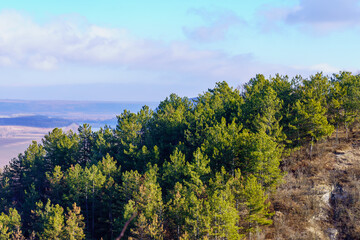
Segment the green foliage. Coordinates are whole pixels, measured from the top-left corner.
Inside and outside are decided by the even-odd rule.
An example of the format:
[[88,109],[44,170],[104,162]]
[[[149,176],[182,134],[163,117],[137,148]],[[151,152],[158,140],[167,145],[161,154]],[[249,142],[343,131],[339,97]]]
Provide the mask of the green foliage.
[[334,129],[334,127],[328,123],[325,113],[326,113],[326,109],[321,106],[321,102],[318,101],[310,97],[302,101],[298,101],[295,106],[298,115],[297,122],[296,122],[301,131],[299,138],[299,140],[311,141],[312,142],[320,140],[326,137],[331,135]]
[[214,89],[210,89],[206,92],[194,100],[195,104],[195,109],[189,119],[190,126],[186,131],[186,139],[190,149],[194,151],[196,149],[201,146],[205,139],[205,133],[209,127],[212,127],[221,121],[224,117],[227,123],[234,122],[239,123],[241,115],[241,107],[243,103],[243,100],[238,90],[231,87],[225,82],[218,82]]
[[45,207],[41,201],[37,203],[37,207],[35,211],[33,211],[35,223],[34,229],[35,227],[36,234],[39,239],[63,239],[80,240],[86,238],[83,230],[85,226],[83,222],[83,217],[80,213],[80,207],[77,207],[75,202],[73,205],[73,209],[68,209],[68,213],[64,216],[64,210],[59,204],[53,205],[49,199]]
[[61,194],[63,190],[63,186],[62,182],[64,175],[64,174],[62,171],[60,166],[55,166],[54,170],[53,171],[51,175],[48,171],[46,174],[47,179],[49,183],[52,194],[58,202],[61,198]]
[[244,174],[252,174],[257,177],[264,187],[268,188],[274,187],[281,180],[282,176],[279,166],[281,160],[282,152],[282,146],[280,146],[274,141],[272,137],[268,136],[263,130],[259,132],[254,134],[254,133],[245,132],[243,133],[239,143],[239,150],[240,168]]
[[49,199],[44,207],[43,203],[41,201],[37,203],[37,209],[33,212],[35,216],[35,227],[37,234],[38,239],[62,239],[62,235],[64,226],[64,218],[63,214],[64,210],[59,204],[53,205]]
[[17,211],[16,209],[10,208],[8,214],[2,213],[1,212],[0,219],[0,240],[15,239],[16,236],[19,239],[23,239],[20,228],[21,226],[21,217]]
[[166,205],[166,219],[168,219],[167,223],[169,227],[173,232],[171,232],[172,238],[174,238],[179,239],[184,233],[185,235],[185,217],[187,212],[186,191],[187,193],[186,188],[184,190],[184,186],[181,183],[177,182],[173,190],[171,190],[169,202]]
[[266,225],[270,225],[273,221],[269,218],[273,215],[269,210],[270,202],[266,201],[268,197],[262,187],[258,182],[257,178],[251,175],[250,175],[247,180],[244,187],[243,191],[243,195],[245,202],[244,202],[246,207],[247,213],[245,217],[246,223],[247,226],[244,227],[247,232],[253,232],[258,231],[260,226]]
[[187,129],[189,124],[189,120],[193,106],[192,102],[187,98],[181,98],[175,94],[171,94],[170,96],[160,103],[156,110],[153,117],[149,123],[149,137],[146,139],[150,146],[157,146],[159,151],[159,160],[158,164],[162,165],[164,160],[169,158],[169,156],[175,149],[179,144],[179,142],[184,142],[185,138],[185,132]]
[[99,170],[105,175],[111,177],[109,176],[114,176],[118,170],[117,165],[117,163],[112,156],[111,158],[109,154],[107,154],[106,157],[103,157],[102,161],[99,162],[98,165]]
[[143,171],[147,161],[149,161],[150,153],[146,146],[143,144],[148,131],[147,126],[149,121],[152,117],[153,113],[146,105],[136,114],[132,113],[126,110],[122,114],[118,116],[118,123],[115,132],[116,141],[118,142],[118,159],[122,159],[120,163],[125,170],[136,169],[142,172]]
[[164,186],[168,189],[173,189],[175,183],[180,182],[185,179],[187,172],[186,164],[185,159],[185,155],[180,151],[176,148],[174,152],[170,157],[170,161],[169,162],[167,161],[164,163],[163,170],[162,178]]
[[139,239],[163,239],[163,233],[164,235],[162,220],[163,222],[163,206],[161,189],[157,181],[157,174],[158,170],[156,165],[154,166],[148,166],[149,168],[144,175],[140,185],[138,191],[132,192],[131,198],[128,202],[125,207],[124,218],[129,219],[133,214],[138,215],[134,224],[135,226],[131,229],[131,233]]
[[203,154],[200,148],[199,148],[194,152],[193,156],[193,160],[191,163],[187,163],[187,174],[192,182],[194,184],[198,186],[202,185],[202,182],[206,181],[211,171],[209,166],[210,160],[207,156]]
[[[243,92],[232,88],[225,82],[220,82],[213,88],[193,99],[183,98],[173,94],[160,103],[154,112],[145,105],[137,114],[126,110],[119,115],[116,130],[106,126],[95,133],[87,123],[79,127],[77,132],[64,132],[60,129],[55,129],[45,136],[41,145],[34,141],[24,153],[13,159],[0,174],[0,239],[14,238],[23,239],[22,232],[27,236],[33,231],[39,239],[113,239],[122,233],[122,237],[130,239],[241,239],[261,230],[265,226],[271,224],[270,203],[266,194],[275,191],[283,176],[279,166],[283,155],[296,147],[310,145],[329,136],[336,126],[351,130],[359,121],[360,101],[360,77],[347,72],[341,72],[330,79],[321,72],[307,79],[297,76],[289,81],[288,77],[280,75],[267,79],[262,75],[258,75],[245,84]],[[84,216],[79,212],[82,208]]]
[[309,80],[304,80],[304,86],[302,89],[302,99],[297,101],[295,105],[295,109],[297,113],[298,118],[296,123],[301,132],[299,135],[300,140],[304,139],[311,142],[317,141],[322,139],[332,134],[334,127],[328,123],[326,115],[327,111],[327,101],[326,97],[329,90],[329,80],[320,73],[318,73]]
[[55,128],[52,132],[45,136],[43,140],[43,145],[46,152],[46,156],[45,157],[47,165],[46,166],[47,171],[51,171],[57,165],[65,168],[66,169],[72,165],[78,163],[79,159],[78,155],[79,145],[79,136],[71,131],[66,134],[61,129]]
[[219,171],[224,165],[227,170],[234,172],[235,168],[239,167],[238,164],[239,159],[236,154],[238,147],[238,143],[241,133],[242,126],[237,124],[233,120],[231,124],[227,124],[225,118],[222,118],[220,122],[214,126],[209,128],[206,133],[206,138],[204,142],[201,147],[204,152],[211,158],[211,168],[215,171]]
[[34,140],[32,143],[23,154],[19,154],[18,158],[13,159],[10,163],[10,166],[3,172],[3,177],[7,178],[11,194],[17,201],[24,201],[24,197],[25,191],[28,193],[33,186],[38,193],[44,193],[45,170],[45,163],[44,158],[45,152],[43,147]]
[[360,108],[360,75],[353,75],[349,72],[341,72],[338,74],[334,74],[332,80],[331,90],[328,98],[329,100],[330,120],[338,126],[343,125],[348,133],[349,128],[357,119]]
[[209,195],[211,210],[211,229],[210,236],[216,239],[240,239],[244,236],[240,232],[241,227],[239,225],[240,215],[236,208],[236,204],[235,197],[232,187],[232,183],[231,178],[228,182],[226,179],[226,173],[223,168],[220,172],[217,173],[214,180],[210,182],[210,189],[213,189],[210,196]]
[[245,91],[244,96],[245,102],[242,107],[243,109],[243,121],[247,129],[255,133],[260,131],[262,129],[270,136],[271,136],[279,142],[285,139],[285,137],[282,132],[282,128],[279,124],[282,117],[280,114],[282,107],[282,102],[277,96],[277,92],[272,88],[270,80],[265,79],[264,75],[257,75],[256,78],[251,79],[245,86]]
[[105,128],[101,128],[99,131],[94,133],[93,135],[94,141],[93,139],[94,143],[91,150],[92,154],[92,162],[96,163],[97,162],[99,161],[108,154],[111,156],[115,156],[116,151],[114,148],[115,142],[115,137],[112,130],[110,128],[106,127]]
[[83,221],[84,217],[80,214],[80,207],[78,207],[75,202],[72,209],[67,208],[68,213],[66,215],[66,225],[64,229],[64,233],[63,235],[64,239],[75,240],[80,240],[85,238],[84,229],[85,225]]
[[274,78],[271,78],[270,83],[272,88],[276,93],[277,97],[281,100],[282,104],[282,108],[280,110],[280,125],[286,138],[284,142],[288,148],[293,148],[299,146],[298,136],[300,130],[295,127],[296,123],[297,116],[296,112],[294,108],[296,103],[301,97],[301,85],[304,80],[301,76],[295,76],[290,82],[287,76],[276,75]]
[[81,125],[83,126],[79,126],[78,130],[79,134],[79,163],[83,165],[86,165],[90,163],[92,155],[92,149],[94,144],[94,140],[93,133],[91,129],[90,125],[86,124]]

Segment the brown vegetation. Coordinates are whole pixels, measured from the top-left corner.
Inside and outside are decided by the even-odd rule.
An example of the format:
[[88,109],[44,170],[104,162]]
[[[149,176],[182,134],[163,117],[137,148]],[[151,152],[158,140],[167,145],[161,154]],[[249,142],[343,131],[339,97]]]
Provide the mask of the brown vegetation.
[[360,132],[355,133],[348,139],[344,136],[347,134],[343,130],[339,135],[340,142],[337,142],[335,136],[328,139],[315,145],[312,158],[310,160],[307,148],[303,148],[293,153],[282,162],[282,169],[288,173],[284,178],[284,182],[278,188],[276,192],[271,197],[272,206],[275,211],[274,219],[274,224],[266,230],[266,238],[272,239],[360,239],[360,228],[358,224],[360,219]]

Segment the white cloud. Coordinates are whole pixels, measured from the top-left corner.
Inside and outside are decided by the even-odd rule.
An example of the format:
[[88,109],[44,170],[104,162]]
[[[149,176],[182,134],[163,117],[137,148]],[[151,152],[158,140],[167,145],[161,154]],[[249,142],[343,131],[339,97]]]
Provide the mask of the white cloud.
[[[232,85],[236,86],[247,81],[258,73],[268,75],[277,73],[290,75],[299,73],[297,68],[261,62],[257,61],[255,56],[249,53],[243,54],[229,54],[220,50],[200,50],[191,46],[189,42],[174,42],[167,43],[134,37],[130,32],[125,29],[107,28],[86,23],[79,23],[75,21],[60,20],[46,24],[39,24],[30,19],[16,12],[0,12],[0,62],[1,70],[8,73],[7,77],[14,86],[23,85],[28,80],[28,84],[36,83],[39,85],[72,83],[85,83],[119,82],[131,81],[137,84],[155,82],[163,84],[179,84],[191,88],[195,85],[207,88],[212,86],[214,82],[225,80]],[[63,65],[79,69],[74,71],[64,71]],[[105,66],[105,69],[94,69],[99,66]],[[48,75],[49,71],[53,71],[54,75]]]
[[130,48],[134,48],[135,42],[126,31],[103,28],[89,24],[84,27],[71,22],[65,21],[54,22],[46,25],[40,25],[25,17],[15,12],[2,12],[0,15],[0,52],[3,58],[7,58],[16,65],[26,65],[31,67],[48,69],[53,67],[58,63],[63,61],[106,62],[126,61],[125,52]]
[[51,56],[42,56],[38,55],[37,57],[36,55],[34,56],[29,57],[28,62],[29,66],[30,66],[36,69],[43,70],[51,70],[56,69],[58,61],[55,57]]
[[184,34],[190,39],[200,42],[211,42],[223,40],[225,39],[230,28],[245,24],[247,23],[233,12],[229,10],[208,11],[204,9],[192,9],[188,12],[191,14],[200,16],[206,23],[207,25],[193,28],[185,27],[183,29]]
[[328,74],[339,72],[341,69],[338,68],[325,63],[320,63],[322,64],[317,64],[309,67],[310,70],[317,71],[321,71],[325,73],[330,73]]
[[108,65],[142,71],[158,71],[191,74],[195,76],[224,79],[233,78],[240,71],[247,71],[253,63],[252,56],[248,54],[231,56],[221,51],[205,50],[200,50],[193,48],[185,42],[176,42],[166,43],[133,37],[126,29],[112,29],[89,24],[80,24],[69,21],[58,21],[42,25],[38,24],[31,19],[23,16],[16,12],[1,12],[0,17],[0,64],[4,67],[11,65],[18,67],[25,67],[41,70],[50,70],[55,69],[62,64],[87,64]]
[[276,23],[281,22],[290,25],[297,25],[306,30],[310,30],[315,33],[326,33],[335,30],[339,30],[360,25],[360,4],[359,0],[300,0],[297,6],[289,7],[279,7],[275,8],[268,5],[264,6],[258,14],[265,17],[265,26],[276,26]]
[[5,56],[0,56],[0,66],[5,66],[7,67],[12,65],[13,64],[11,59],[9,57]]
[[293,68],[303,72],[309,72],[309,74],[319,72],[324,72],[325,74],[329,74],[336,73],[342,70],[342,69],[330,65],[326,63],[318,63],[320,64],[316,64],[308,66],[292,66]]
[[330,0],[332,1],[324,0],[301,0],[299,5],[294,8],[286,17],[286,21],[296,23],[301,22],[305,23],[322,24],[327,24],[331,23],[340,24],[359,24],[360,16],[360,8],[358,0]]

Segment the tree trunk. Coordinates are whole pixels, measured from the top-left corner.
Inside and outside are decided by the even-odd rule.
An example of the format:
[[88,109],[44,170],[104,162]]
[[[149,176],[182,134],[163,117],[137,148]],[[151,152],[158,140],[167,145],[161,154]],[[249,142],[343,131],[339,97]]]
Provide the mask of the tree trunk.
[[87,226],[86,226],[89,230],[90,225],[89,221],[89,217],[88,202],[88,187],[86,183],[85,193],[86,197],[85,195],[86,201],[86,216]]
[[110,210],[109,208],[109,213],[110,229],[111,239],[112,239],[114,238],[113,233],[113,223],[112,210],[112,206],[111,201],[109,204],[110,208],[109,206]]
[[310,159],[312,159],[313,143],[313,136],[311,141],[310,148]]
[[124,235],[127,228],[131,221],[137,216],[138,212],[134,212],[132,216],[130,218],[125,224],[120,234],[116,239],[117,240],[121,240],[121,239]]
[[95,204],[94,189],[94,180],[93,182],[92,197],[92,238],[94,235],[94,210],[95,206],[94,202]]

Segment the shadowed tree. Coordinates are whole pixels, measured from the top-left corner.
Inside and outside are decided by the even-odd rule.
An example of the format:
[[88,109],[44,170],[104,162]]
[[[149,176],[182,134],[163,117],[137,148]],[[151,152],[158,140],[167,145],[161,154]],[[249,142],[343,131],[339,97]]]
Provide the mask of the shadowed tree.
[[193,105],[191,101],[187,98],[181,98],[175,94],[171,94],[170,96],[160,103],[155,112],[153,117],[149,123],[149,136],[148,141],[151,146],[157,146],[160,154],[159,158],[160,160],[159,165],[162,165],[164,160],[169,158],[170,155],[180,143],[185,141],[185,132],[189,125],[189,119]]
[[90,163],[92,156],[92,150],[94,142],[93,133],[89,124],[83,124],[81,127],[80,125],[78,129],[79,135],[79,160],[78,160],[81,165],[84,166],[88,165]]
[[149,121],[152,117],[153,113],[146,105],[136,114],[125,110],[122,114],[118,116],[118,123],[115,131],[115,135],[117,140],[118,155],[115,157],[120,160],[119,164],[126,170],[136,169],[143,172],[147,163],[150,159],[151,153],[145,145],[144,140],[148,132],[148,125]]
[[79,156],[78,152],[79,148],[79,136],[71,131],[66,134],[61,129],[55,128],[54,130],[44,137],[43,141],[43,145],[46,152],[45,158],[46,166],[47,171],[52,171],[53,168],[58,165],[66,169],[75,164],[79,162]]

